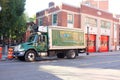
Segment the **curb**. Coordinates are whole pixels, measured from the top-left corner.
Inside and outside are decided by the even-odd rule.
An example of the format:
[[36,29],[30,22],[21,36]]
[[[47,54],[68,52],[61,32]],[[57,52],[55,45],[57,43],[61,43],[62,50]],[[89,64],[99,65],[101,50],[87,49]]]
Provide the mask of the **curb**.
[[120,51],[114,51],[110,52],[99,52],[89,53],[89,55],[86,55],[86,53],[79,54],[79,56],[103,56],[116,55],[120,55]]
[[92,53],[88,54],[91,56],[107,56],[112,55],[116,55],[120,54],[120,51],[115,51],[111,52],[100,52]]

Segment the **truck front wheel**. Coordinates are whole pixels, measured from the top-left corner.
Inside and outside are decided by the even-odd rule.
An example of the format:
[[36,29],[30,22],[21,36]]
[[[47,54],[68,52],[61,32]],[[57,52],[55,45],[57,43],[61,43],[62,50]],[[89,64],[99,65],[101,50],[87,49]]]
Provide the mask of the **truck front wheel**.
[[75,50],[69,50],[66,55],[66,56],[68,59],[72,59],[76,58],[76,54]]
[[36,57],[36,55],[35,51],[31,50],[30,50],[26,52],[25,57],[25,61],[30,62],[31,62],[35,61]]

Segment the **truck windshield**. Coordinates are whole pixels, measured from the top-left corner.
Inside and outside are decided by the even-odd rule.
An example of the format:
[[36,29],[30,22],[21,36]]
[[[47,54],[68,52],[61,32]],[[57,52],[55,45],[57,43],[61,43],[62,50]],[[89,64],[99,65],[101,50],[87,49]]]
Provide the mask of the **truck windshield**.
[[36,40],[37,35],[31,35],[28,40],[27,42],[32,42]]

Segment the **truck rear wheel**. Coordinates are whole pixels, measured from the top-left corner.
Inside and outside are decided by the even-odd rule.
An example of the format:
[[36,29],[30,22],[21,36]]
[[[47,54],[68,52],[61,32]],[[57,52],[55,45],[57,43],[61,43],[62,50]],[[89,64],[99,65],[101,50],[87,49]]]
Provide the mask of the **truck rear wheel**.
[[64,58],[65,56],[65,54],[63,53],[57,53],[57,57],[60,58]]
[[25,61],[30,62],[31,62],[35,61],[36,57],[36,55],[35,51],[31,50],[30,50],[26,52],[25,57]]
[[66,55],[66,56],[68,59],[72,59],[76,58],[76,54],[75,50],[69,50]]

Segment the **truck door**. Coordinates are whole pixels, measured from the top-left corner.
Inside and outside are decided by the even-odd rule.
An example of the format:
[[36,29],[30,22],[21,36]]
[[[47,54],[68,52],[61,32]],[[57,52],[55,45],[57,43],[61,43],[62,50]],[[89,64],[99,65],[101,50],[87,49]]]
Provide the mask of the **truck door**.
[[38,40],[37,44],[38,43],[37,47],[37,51],[42,52],[47,51],[47,36],[45,35],[39,35]]

